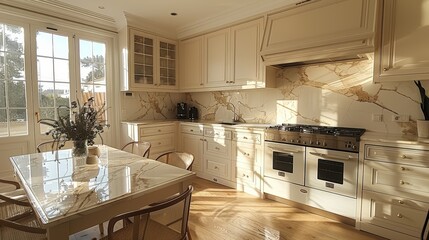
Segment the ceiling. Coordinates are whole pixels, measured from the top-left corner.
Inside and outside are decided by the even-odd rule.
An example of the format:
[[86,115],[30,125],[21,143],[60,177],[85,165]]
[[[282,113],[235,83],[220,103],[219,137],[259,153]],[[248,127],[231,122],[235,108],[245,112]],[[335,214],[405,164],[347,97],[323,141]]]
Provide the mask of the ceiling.
[[[113,18],[118,26],[125,25],[125,21],[124,12],[131,15],[156,24],[161,28],[168,31],[174,31],[178,34],[185,29],[196,25],[200,25],[206,22],[217,22],[221,25],[223,21],[237,21],[244,18],[274,9],[296,2],[298,0],[72,0],[57,0],[63,4],[75,6]],[[178,14],[176,16],[171,16],[172,11]]]

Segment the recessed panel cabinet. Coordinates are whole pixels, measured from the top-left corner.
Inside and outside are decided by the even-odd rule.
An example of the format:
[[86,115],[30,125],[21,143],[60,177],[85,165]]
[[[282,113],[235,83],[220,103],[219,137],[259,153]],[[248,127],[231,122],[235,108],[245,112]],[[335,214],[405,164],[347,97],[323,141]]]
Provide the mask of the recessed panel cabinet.
[[177,78],[178,61],[177,60],[178,52],[176,41],[167,39],[146,33],[133,28],[127,28],[120,32],[121,62],[121,90],[140,91],[174,91],[178,89]]
[[379,2],[379,7],[380,11],[377,35],[377,42],[375,54],[374,77],[374,82],[395,81],[418,80],[429,79],[429,50],[428,46],[429,38],[429,7],[429,0],[416,0],[410,1],[387,0]]
[[203,57],[203,39],[200,35],[199,37],[197,37],[181,41],[179,47],[180,45],[180,53],[179,57],[180,63],[179,62],[180,72],[180,89],[182,90],[186,89],[187,90],[202,88],[203,82],[202,83],[203,71],[203,63],[202,65]]

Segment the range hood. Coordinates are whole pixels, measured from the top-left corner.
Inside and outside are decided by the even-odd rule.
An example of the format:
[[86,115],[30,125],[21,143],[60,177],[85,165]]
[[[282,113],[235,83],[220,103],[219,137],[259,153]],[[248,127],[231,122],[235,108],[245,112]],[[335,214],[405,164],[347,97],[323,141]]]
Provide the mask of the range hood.
[[309,65],[326,64],[340,62],[346,62],[353,61],[368,60],[369,58],[367,54],[353,54],[355,55],[338,56],[334,57],[330,57],[318,59],[311,59],[299,61],[289,62],[285,61],[285,63],[275,64],[270,65],[279,68],[297,67],[300,66]]

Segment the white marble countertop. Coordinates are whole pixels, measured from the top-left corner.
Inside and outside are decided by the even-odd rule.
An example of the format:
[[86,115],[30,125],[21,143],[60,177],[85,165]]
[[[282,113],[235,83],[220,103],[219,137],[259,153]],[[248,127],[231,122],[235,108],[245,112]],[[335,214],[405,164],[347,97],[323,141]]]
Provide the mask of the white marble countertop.
[[101,154],[98,164],[89,165],[85,163],[86,158],[73,158],[70,149],[57,151],[17,156],[11,157],[11,161],[36,212],[45,226],[74,215],[87,211],[100,205],[113,203],[121,199],[138,197],[159,187],[195,176],[192,172],[142,157],[105,146],[100,146]]
[[365,134],[361,137],[360,141],[375,141],[387,143],[409,144],[415,144],[413,145],[422,144],[429,144],[429,139],[423,138],[418,138],[417,136],[413,135],[390,134],[387,133],[371,132],[365,132]]
[[274,124],[260,123],[239,123],[223,121],[219,121],[197,120],[191,120],[169,119],[171,120],[165,119],[167,120],[152,120],[130,121],[122,121],[122,123],[140,125],[156,124],[169,123],[176,122],[183,123],[196,124],[200,124],[218,126],[232,128],[253,128],[264,129],[268,127],[273,125]]

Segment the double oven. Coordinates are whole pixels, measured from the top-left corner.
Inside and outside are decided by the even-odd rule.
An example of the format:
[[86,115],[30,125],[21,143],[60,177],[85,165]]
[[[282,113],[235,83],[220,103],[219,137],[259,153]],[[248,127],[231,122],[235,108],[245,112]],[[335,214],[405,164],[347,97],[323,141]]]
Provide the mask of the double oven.
[[330,198],[331,194],[355,200],[357,196],[358,162],[359,142],[360,136],[364,133],[365,129],[345,128],[337,128],[306,125],[298,125],[285,124],[271,127],[266,130],[265,143],[264,177],[279,180],[302,187],[300,189],[301,192],[306,192],[312,189],[316,189],[318,193],[321,192],[324,198]]

